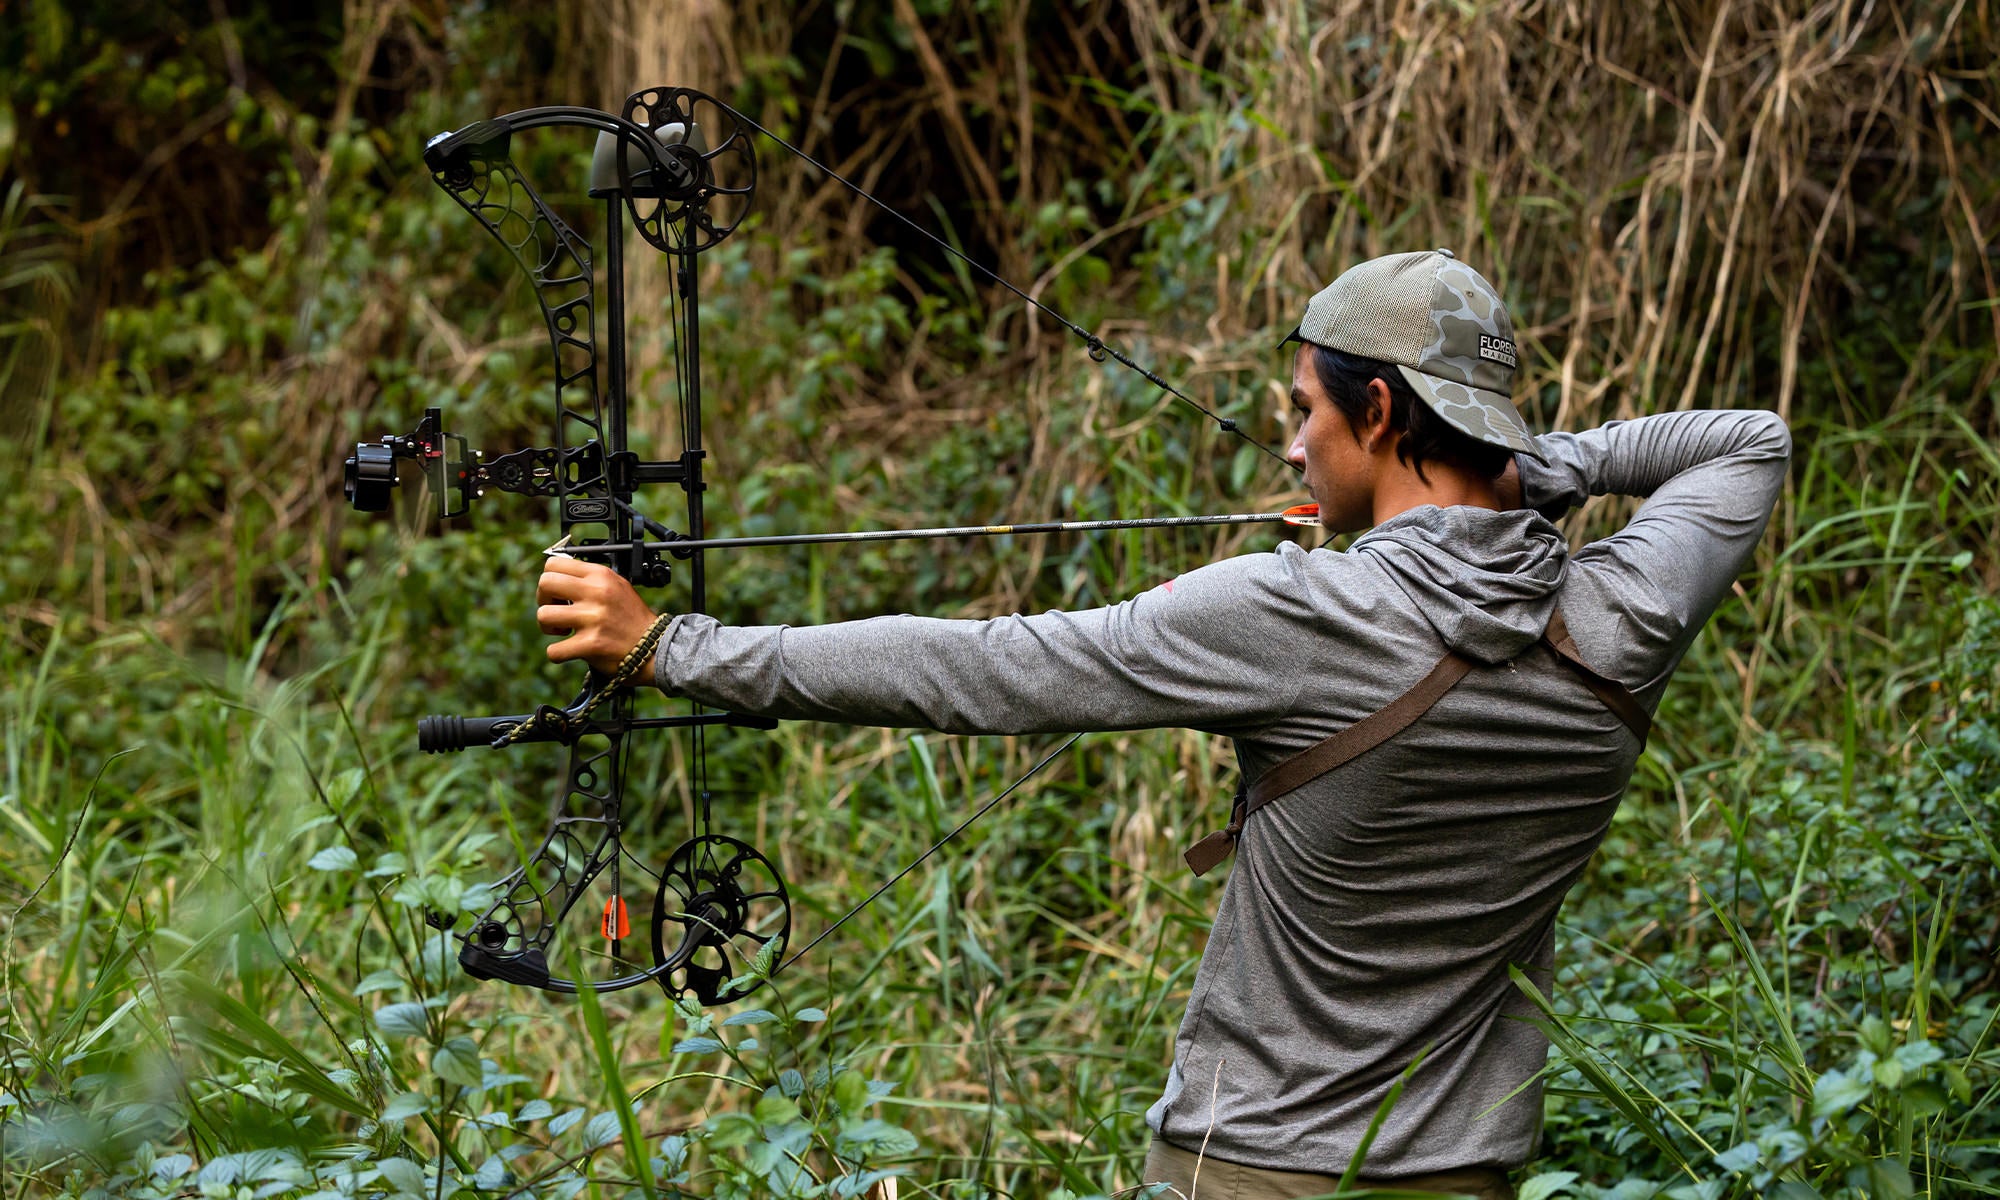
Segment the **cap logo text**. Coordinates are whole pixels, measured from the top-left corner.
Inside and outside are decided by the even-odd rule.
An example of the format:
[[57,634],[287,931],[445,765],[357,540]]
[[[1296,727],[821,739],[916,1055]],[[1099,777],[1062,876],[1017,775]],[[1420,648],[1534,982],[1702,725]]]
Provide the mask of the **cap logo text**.
[[1511,369],[1517,366],[1514,343],[1507,339],[1483,333],[1479,335],[1478,356],[1482,359],[1498,362]]

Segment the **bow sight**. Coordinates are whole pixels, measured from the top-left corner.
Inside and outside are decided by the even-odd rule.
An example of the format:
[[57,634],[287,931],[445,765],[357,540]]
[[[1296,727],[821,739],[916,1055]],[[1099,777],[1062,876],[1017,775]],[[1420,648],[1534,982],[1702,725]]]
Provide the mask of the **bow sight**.
[[[506,248],[532,285],[550,337],[556,406],[553,444],[488,455],[445,429],[443,411],[432,407],[409,434],[359,443],[344,464],[344,491],[359,511],[389,508],[403,461],[418,465],[438,518],[460,517],[489,490],[556,500],[561,533],[577,548],[604,546],[597,557],[639,586],[669,585],[670,565],[644,535],[670,543],[703,537],[697,256],[737,228],[755,188],[756,160],[747,134],[733,110],[690,88],[651,88],[628,96],[620,115],[574,107],[537,108],[477,122],[431,139],[423,153],[434,180]],[[651,981],[709,1004],[740,998],[758,985],[746,962],[780,963],[790,930],[789,896],[772,863],[748,844],[710,831],[706,761],[700,742],[708,726],[774,727],[770,719],[706,711],[663,717],[637,717],[632,694],[593,674],[570,706],[508,716],[433,716],[419,723],[419,749],[429,753],[556,741],[569,747],[568,783],[555,800],[551,827],[532,856],[490,890],[494,898],[459,937],[461,966],[471,975],[556,992],[620,989]],[[675,262],[671,300],[681,446],[676,457],[648,461],[628,447],[624,248],[628,230]],[[687,727],[694,738],[694,830],[657,870],[623,846],[624,737],[635,729]],[[531,187],[509,157],[515,134],[546,127],[578,127],[598,133],[588,166],[588,196],[602,205],[601,255]],[[552,975],[549,951],[559,926],[588,895],[602,906],[603,949],[581,955],[590,973],[573,979]],[[649,964],[628,958],[627,872],[654,898]],[[642,515],[633,500],[642,486],[676,486],[685,498],[685,534]],[[678,609],[706,611],[702,555],[683,551],[689,594]],[[449,930],[457,918],[434,914],[433,925]],[[606,307],[596,310],[600,274]]]
[[[488,461],[483,451],[467,450],[467,438],[443,431],[441,409],[430,408],[409,436],[384,435],[379,441],[358,443],[344,465],[345,496],[358,511],[386,511],[399,484],[397,459],[413,459],[420,465],[440,520],[465,515],[472,500],[483,497],[489,489],[528,496],[562,498],[566,524],[605,524],[612,521],[622,502],[639,484],[680,483],[688,477],[689,461],[643,462],[630,450],[607,454],[595,440],[576,447],[535,447],[502,454]],[[634,546],[626,574],[638,586],[663,587],[671,582],[671,569],[652,546]],[[670,544],[683,536],[630,509],[627,517]],[[604,481],[610,495],[572,494],[587,481]]]

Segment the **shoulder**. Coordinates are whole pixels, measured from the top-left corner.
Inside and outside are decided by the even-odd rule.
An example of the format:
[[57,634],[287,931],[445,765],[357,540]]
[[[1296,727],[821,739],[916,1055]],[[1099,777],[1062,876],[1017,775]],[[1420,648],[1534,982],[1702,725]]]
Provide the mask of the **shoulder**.
[[1287,608],[1323,606],[1329,599],[1353,590],[1372,591],[1382,583],[1381,567],[1364,556],[1323,547],[1310,549],[1286,541],[1272,551],[1240,555],[1212,562],[1166,581],[1141,596],[1190,603],[1265,599]]

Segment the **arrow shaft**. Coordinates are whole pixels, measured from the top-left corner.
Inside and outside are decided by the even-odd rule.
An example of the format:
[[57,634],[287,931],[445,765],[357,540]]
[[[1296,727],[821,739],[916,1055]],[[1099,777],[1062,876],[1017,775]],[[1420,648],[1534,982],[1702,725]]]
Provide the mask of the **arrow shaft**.
[[1287,523],[1287,514],[1217,514],[1192,516],[1044,522],[890,530],[809,533],[566,546],[563,552],[579,557],[620,552],[637,548],[678,553],[695,551],[793,545],[933,539],[1008,535],[1037,535],[1107,531],[1128,529],[1221,526]]

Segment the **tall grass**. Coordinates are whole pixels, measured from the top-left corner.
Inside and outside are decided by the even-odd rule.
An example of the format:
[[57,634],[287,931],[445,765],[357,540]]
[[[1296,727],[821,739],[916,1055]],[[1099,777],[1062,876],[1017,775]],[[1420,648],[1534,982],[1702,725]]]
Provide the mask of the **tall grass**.
[[[409,753],[414,715],[565,695],[526,620],[520,507],[448,533],[342,516],[333,475],[343,447],[441,403],[489,448],[546,437],[546,384],[528,301],[415,163],[424,135],[518,103],[615,103],[629,82],[690,81],[743,103],[1271,441],[1283,406],[1273,333],[1342,264],[1381,250],[1448,244],[1502,284],[1523,334],[1525,407],[1542,428],[1712,403],[1787,410],[1801,450],[1767,552],[1687,660],[1611,837],[1566,911],[1544,1155],[1526,1196],[1959,1195],[1995,1190],[1996,642],[1992,171],[1993,13],[1987,5],[1641,6],[943,6],[903,6],[573,7],[546,30],[553,75],[533,73],[535,24],[513,11],[433,27],[412,7],[355,6],[325,120],[272,103],[254,120],[297,148],[265,241],[155,283],[148,302],[85,315],[99,349],[9,399],[39,432],[0,460],[8,527],[0,817],[0,1167],[8,1194],[269,1194],[321,1186],[435,1196],[465,1188],[772,1194],[885,1188],[1042,1195],[1131,1185],[1215,891],[1178,870],[1178,849],[1212,822],[1231,779],[1211,740],[1174,731],[1092,736],[767,991],[727,1012],[695,1014],[631,992],[573,1005],[468,982],[421,912],[457,908],[537,834],[561,762],[555,751],[428,761]],[[803,527],[1266,507],[1296,484],[913,243],[813,173],[764,150],[758,221],[705,264],[715,524],[752,533]],[[719,820],[769,852],[794,886],[797,936],[810,936],[1056,743],[792,726],[711,743]],[[1139,534],[942,556],[922,547],[759,555],[729,566],[717,605],[729,620],[820,621],[898,609],[960,616],[1114,599],[1262,539]],[[686,745],[664,738],[634,750],[634,847],[670,853],[692,799]],[[384,127],[354,123],[363,69],[391,45],[414,46],[429,80]],[[577,147],[522,139],[521,163],[544,184],[575,168]],[[59,260],[0,241],[0,277],[61,282]],[[667,395],[672,358],[658,333],[635,356],[649,395]],[[1574,518],[1581,539],[1620,518],[1607,504]],[[669,414],[652,411],[644,432],[672,453]],[[638,294],[663,297],[666,276],[643,265]]]

